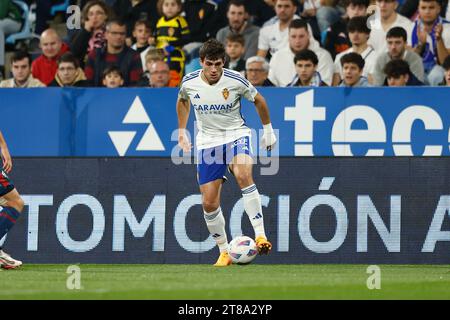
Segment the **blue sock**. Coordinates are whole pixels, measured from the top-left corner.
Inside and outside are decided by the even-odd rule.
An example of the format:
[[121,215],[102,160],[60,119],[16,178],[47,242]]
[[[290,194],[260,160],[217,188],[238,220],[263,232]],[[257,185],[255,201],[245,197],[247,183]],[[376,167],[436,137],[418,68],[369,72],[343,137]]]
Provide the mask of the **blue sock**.
[[20,214],[17,210],[11,207],[1,207],[0,205],[0,239],[2,239],[7,232],[13,227]]

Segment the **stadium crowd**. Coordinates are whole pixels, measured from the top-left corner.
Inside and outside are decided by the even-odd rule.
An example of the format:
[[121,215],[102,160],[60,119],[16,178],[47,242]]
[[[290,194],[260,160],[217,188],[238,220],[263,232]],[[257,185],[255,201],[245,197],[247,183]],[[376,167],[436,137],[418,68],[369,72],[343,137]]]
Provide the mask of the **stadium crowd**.
[[[0,88],[53,86],[58,87],[177,87],[185,74],[199,67],[198,54],[201,44],[213,36],[225,45],[227,56],[225,67],[238,71],[256,86],[343,86],[347,87],[384,86],[450,86],[450,7],[447,0],[199,0],[140,0],[40,1],[0,0]],[[73,4],[81,7],[81,25],[74,29],[67,24],[63,34],[48,25],[53,18],[52,7]],[[8,43],[9,36],[22,32],[27,32],[30,7],[36,9],[36,19],[31,25],[31,31],[39,36],[39,54],[34,56],[25,48],[18,49],[18,42]],[[9,70],[5,68],[5,51],[12,51]]]

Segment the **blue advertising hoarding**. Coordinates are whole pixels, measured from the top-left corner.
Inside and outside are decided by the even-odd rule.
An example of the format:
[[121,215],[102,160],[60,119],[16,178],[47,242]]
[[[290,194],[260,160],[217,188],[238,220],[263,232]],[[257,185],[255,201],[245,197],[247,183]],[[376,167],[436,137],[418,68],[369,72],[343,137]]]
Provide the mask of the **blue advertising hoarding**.
[[[293,88],[259,88],[268,103],[274,128],[279,130],[278,153],[284,156],[450,156],[450,88],[408,87],[404,88],[317,88],[313,89]],[[158,89],[129,88],[117,89],[40,89],[5,89],[0,92],[2,117],[9,120],[2,123],[2,130],[6,137],[13,155],[22,156],[170,156],[176,145],[176,134],[177,122],[176,109],[177,89],[170,88]],[[262,128],[254,106],[247,101],[243,101],[242,112],[248,125],[257,130]],[[194,134],[194,116],[192,110],[189,123],[190,132]],[[254,132],[255,144],[258,132]]]
[[[12,177],[26,204],[24,212],[6,238],[5,249],[19,259],[30,263],[214,263],[217,257],[218,250],[205,225],[194,165],[176,165],[168,158],[22,158],[16,159]],[[264,221],[267,234],[273,244],[273,251],[268,257],[258,257],[255,263],[347,263],[450,264],[450,159],[445,157],[391,157],[357,158],[353,157],[329,158],[290,158],[281,158],[277,175],[262,175],[262,165],[255,166],[255,180],[262,198]],[[253,236],[253,231],[243,207],[242,196],[233,178],[223,188],[221,205],[226,220],[228,239],[241,234]]]

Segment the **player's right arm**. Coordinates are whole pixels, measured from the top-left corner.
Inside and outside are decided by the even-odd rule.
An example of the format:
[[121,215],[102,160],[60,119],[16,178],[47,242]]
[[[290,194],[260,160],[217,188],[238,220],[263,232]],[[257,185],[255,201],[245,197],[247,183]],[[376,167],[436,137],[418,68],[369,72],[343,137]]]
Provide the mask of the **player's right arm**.
[[3,166],[3,170],[7,173],[9,173],[11,171],[12,167],[12,161],[6,142],[0,130],[0,147],[1,155]]
[[190,110],[190,104],[189,100],[179,96],[177,102],[177,107],[176,105],[178,120],[178,144],[184,152],[188,152],[192,149],[192,145],[186,133],[186,128],[189,116]]

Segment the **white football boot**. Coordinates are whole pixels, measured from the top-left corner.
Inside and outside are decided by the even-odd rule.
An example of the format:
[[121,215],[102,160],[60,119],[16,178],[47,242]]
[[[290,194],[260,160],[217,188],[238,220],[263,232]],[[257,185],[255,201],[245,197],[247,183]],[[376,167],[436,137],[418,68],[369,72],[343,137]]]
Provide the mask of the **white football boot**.
[[2,250],[0,250],[0,264],[1,268],[6,269],[15,269],[21,266],[22,265],[22,261],[17,260],[13,259],[10,255],[6,253]]

